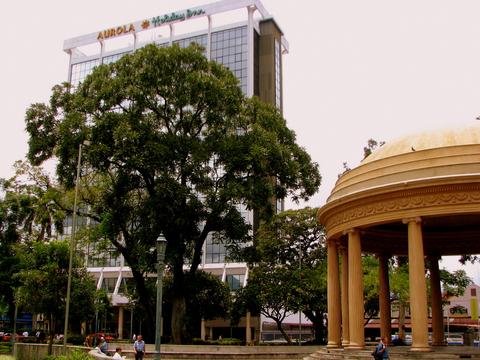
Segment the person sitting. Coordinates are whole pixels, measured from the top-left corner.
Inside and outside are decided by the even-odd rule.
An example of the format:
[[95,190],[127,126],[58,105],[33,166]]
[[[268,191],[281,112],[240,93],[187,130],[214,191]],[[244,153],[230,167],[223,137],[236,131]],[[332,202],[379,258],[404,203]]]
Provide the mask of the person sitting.
[[118,348],[117,346],[116,351],[112,358],[115,359],[123,359],[122,355],[121,354],[122,350],[119,346]]
[[101,337],[100,347],[99,345],[99,347],[102,352],[102,353],[107,354],[108,348],[108,344],[105,338],[103,337]]

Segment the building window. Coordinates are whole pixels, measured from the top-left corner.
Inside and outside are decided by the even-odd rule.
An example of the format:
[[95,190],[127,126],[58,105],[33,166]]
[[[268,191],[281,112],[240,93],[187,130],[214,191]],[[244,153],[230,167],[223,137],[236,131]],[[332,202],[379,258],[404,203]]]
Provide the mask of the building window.
[[122,258],[119,253],[115,249],[111,248],[107,249],[99,248],[92,244],[89,244],[86,249],[87,267],[118,267],[122,266]]
[[471,291],[471,295],[472,297],[476,297],[477,296],[476,292],[476,288],[472,288]]
[[115,288],[117,280],[117,278],[104,278],[102,282],[101,289],[105,290],[108,294],[114,293]]
[[173,43],[179,45],[179,47],[184,48],[188,47],[189,45],[193,43],[197,44],[202,47],[203,47],[204,51],[204,55],[206,55],[207,40],[207,35],[198,35],[200,36],[191,37],[179,40],[174,41]]
[[234,291],[239,289],[244,286],[243,285],[245,279],[245,275],[243,274],[234,274],[230,275],[227,275],[226,277],[226,281],[231,291]]
[[206,241],[206,258],[205,263],[225,263],[225,258],[227,254],[227,250],[221,238],[215,234],[210,234]]
[[124,53],[114,54],[116,55],[111,55],[103,57],[102,62],[104,64],[109,64],[115,62],[122,57],[131,52],[122,52]]
[[128,277],[126,278],[122,278],[119,288],[119,289],[118,293],[124,295],[133,294],[134,292],[135,286],[135,282],[133,278]]
[[91,74],[93,70],[96,66],[100,65],[100,59],[96,59],[88,61],[79,63],[71,65],[71,85],[76,88],[79,84],[81,82],[90,74]]

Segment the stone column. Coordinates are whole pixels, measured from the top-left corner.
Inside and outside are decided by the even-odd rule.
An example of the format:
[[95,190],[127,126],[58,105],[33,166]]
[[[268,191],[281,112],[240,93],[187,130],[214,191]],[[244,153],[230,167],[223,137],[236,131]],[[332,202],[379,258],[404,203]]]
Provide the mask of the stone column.
[[349,316],[349,348],[354,349],[363,349],[365,345],[364,334],[364,298],[362,261],[361,252],[361,241],[359,232],[355,229],[348,231],[348,267],[349,271],[348,292]]
[[379,257],[379,297],[380,319],[380,333],[382,338],[386,338],[387,345],[391,343],[391,315],[390,292],[388,272],[388,257],[382,253]]
[[339,275],[338,252],[336,243],[331,239],[329,239],[327,245],[327,296],[328,318],[328,341],[327,348],[337,348],[341,346],[341,311],[340,296]]
[[201,340],[205,341],[206,339],[206,326],[205,321],[202,317],[201,322],[201,335],[200,333]]
[[431,303],[432,313],[432,346],[440,346],[445,345],[444,332],[443,314],[442,303],[442,298],[440,280],[439,263],[438,265],[439,257],[437,256],[430,256],[428,257],[430,272]]
[[340,247],[340,251],[342,259],[342,270],[341,293],[341,299],[342,321],[342,346],[347,347],[350,341],[349,338],[349,322],[348,299],[348,280],[349,276],[348,271],[348,248],[344,246]]
[[118,309],[118,333],[119,339],[123,339],[123,335],[124,317],[124,309],[121,305]]
[[430,351],[430,347],[428,343],[428,323],[427,300],[425,272],[423,240],[421,224],[421,219],[417,217],[404,220],[403,222],[408,224],[408,245],[409,267],[410,310],[411,310],[412,344],[411,351]]

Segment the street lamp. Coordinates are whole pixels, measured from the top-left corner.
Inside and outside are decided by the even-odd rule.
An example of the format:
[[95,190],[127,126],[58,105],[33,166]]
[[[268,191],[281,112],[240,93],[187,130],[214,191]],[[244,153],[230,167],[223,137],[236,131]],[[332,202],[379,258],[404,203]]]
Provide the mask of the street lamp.
[[81,142],[78,149],[78,156],[76,178],[74,200],[73,214],[72,221],[72,227],[70,243],[69,261],[68,274],[67,286],[66,305],[65,312],[64,335],[63,344],[64,350],[64,354],[66,354],[67,337],[68,333],[69,311],[70,305],[71,289],[73,256],[75,249],[76,245],[75,232],[76,234],[77,210],[77,205],[78,191],[80,176],[81,165],[82,149],[83,145],[88,146],[90,142],[85,140],[82,144]]
[[161,328],[162,306],[162,295],[163,279],[163,275],[165,264],[165,253],[167,244],[167,240],[161,232],[156,241],[157,259],[157,282],[156,287],[157,287],[156,310],[156,319],[155,342],[155,347],[156,359],[159,360],[161,359],[160,351],[161,339]]
[[[301,346],[302,336],[302,316],[301,318],[302,313],[301,306],[299,306],[298,314],[299,320],[299,328],[298,345]],[[302,257],[302,244],[300,241],[299,246],[299,282],[301,285],[301,281]]]

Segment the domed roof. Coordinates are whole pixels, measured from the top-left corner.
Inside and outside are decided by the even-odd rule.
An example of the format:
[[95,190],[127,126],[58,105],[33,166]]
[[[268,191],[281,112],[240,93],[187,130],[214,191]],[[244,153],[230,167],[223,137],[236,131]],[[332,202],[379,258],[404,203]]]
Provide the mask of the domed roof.
[[380,147],[362,161],[362,165],[373,161],[416,151],[452,146],[474,144],[480,144],[480,126],[476,126],[462,127],[435,130],[433,131],[426,131],[401,137],[386,144]]
[[[406,253],[407,243],[404,233],[404,219],[420,218],[425,219],[425,238],[426,248],[433,254],[458,254],[468,247],[473,251],[480,251],[478,215],[480,211],[480,125],[449,129],[442,129],[405,136],[387,143],[375,151],[358,166],[342,174],[337,181],[325,205],[319,209],[318,216],[319,221],[324,224],[329,238],[344,239],[346,232],[352,229],[362,229],[362,250],[375,252],[388,243],[394,244],[384,250],[388,253]],[[386,232],[403,234],[399,242],[385,242]],[[474,249],[469,244],[473,242],[479,246]],[[403,250],[397,247],[396,243],[402,243]],[[459,235],[464,226],[466,232]],[[465,241],[456,241],[461,238]]]
[[415,183],[468,175],[473,173],[480,174],[480,125],[447,129],[442,129],[405,136],[387,143],[376,150],[360,163],[360,165],[344,173],[338,180],[326,203],[350,196],[357,196],[363,193],[388,187]]

